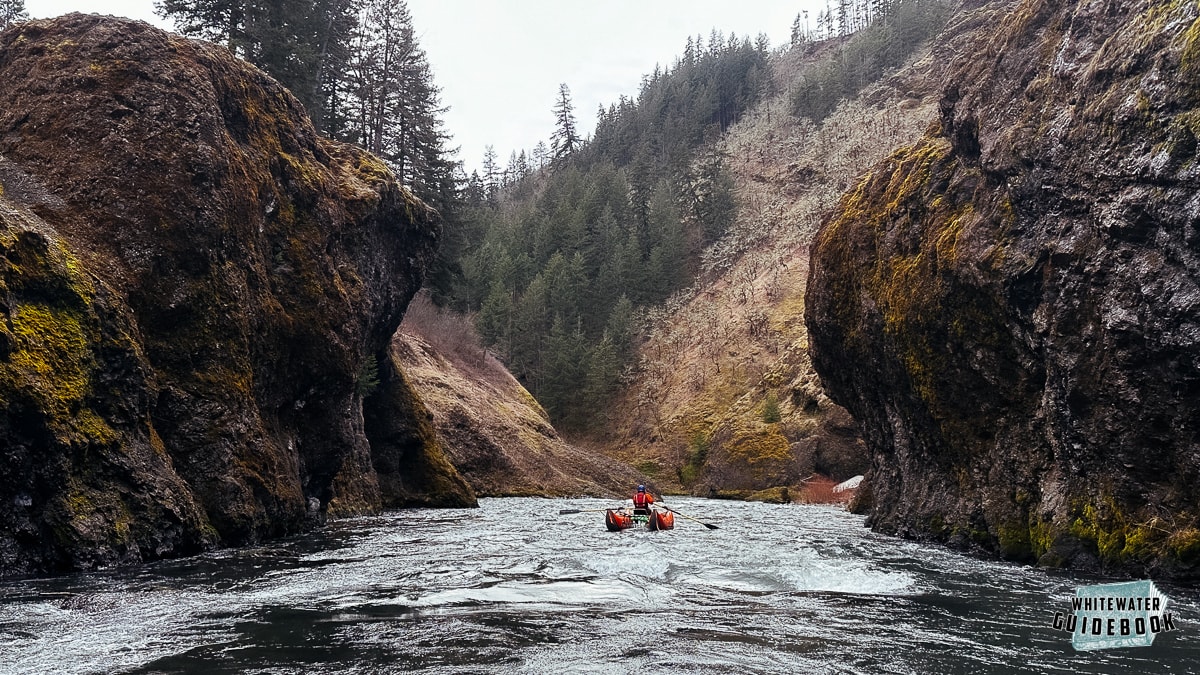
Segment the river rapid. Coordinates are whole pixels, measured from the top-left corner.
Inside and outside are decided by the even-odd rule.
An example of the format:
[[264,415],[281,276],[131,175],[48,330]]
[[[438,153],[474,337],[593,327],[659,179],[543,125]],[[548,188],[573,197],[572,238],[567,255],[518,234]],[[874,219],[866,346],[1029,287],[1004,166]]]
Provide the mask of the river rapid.
[[336,522],[302,537],[135,568],[0,584],[0,673],[631,673],[1200,673],[1200,590],[1157,583],[1168,598],[1176,630],[1158,634],[1152,646],[1085,652],[1073,650],[1069,635],[1050,627],[1055,611],[1069,612],[1076,586],[1112,581],[971,558],[942,548],[875,534],[864,527],[863,519],[838,508],[672,498],[666,501],[683,514],[720,526],[716,531],[679,517],[674,531],[605,532],[602,512],[558,516],[558,509],[599,509],[613,504],[602,500],[484,499],[477,510],[405,510]]

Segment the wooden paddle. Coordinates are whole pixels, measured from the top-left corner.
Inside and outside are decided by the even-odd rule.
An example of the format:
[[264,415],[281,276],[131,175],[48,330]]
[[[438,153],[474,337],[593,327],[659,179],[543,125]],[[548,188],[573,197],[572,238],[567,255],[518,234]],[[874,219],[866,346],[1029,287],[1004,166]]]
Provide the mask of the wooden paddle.
[[716,525],[704,522],[690,516],[681,513],[661,503],[656,503],[655,505],[682,517],[699,523],[703,525],[707,528],[713,530],[720,529]]

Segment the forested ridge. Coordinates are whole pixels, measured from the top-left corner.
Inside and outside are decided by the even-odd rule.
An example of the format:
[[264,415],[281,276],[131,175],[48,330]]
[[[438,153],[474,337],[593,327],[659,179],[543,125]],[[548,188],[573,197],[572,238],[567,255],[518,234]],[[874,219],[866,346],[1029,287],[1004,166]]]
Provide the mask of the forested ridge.
[[[697,279],[728,267],[714,258],[743,253],[745,232],[730,231],[741,213],[727,155],[717,141],[748,111],[786,86],[790,94],[788,114],[820,123],[840,102],[897,65],[945,22],[948,4],[932,0],[906,0],[898,2],[844,3],[819,17],[817,30],[809,30],[798,15],[790,44],[773,50],[763,34],[754,39],[714,32],[688,39],[677,61],[644,77],[636,98],[625,97],[598,112],[595,134],[567,152],[563,141],[573,128],[568,88],[564,84],[555,111],[558,129],[549,148],[540,147],[530,156],[514,153],[504,171],[488,156],[483,176],[472,176],[462,226],[448,256],[459,264],[452,285],[435,288],[441,301],[461,311],[475,312],[480,333],[564,428],[579,431],[603,422],[598,415],[637,356],[635,337],[646,329],[643,311],[692,286]],[[795,83],[775,75],[779,61],[787,53],[805,60]]]
[[[437,89],[405,3],[397,0],[160,0],[159,13],[174,20],[182,33],[220,42],[286,84],[305,105],[319,130],[331,137],[359,144],[382,157],[415,192],[442,214],[445,227],[439,259],[426,282],[433,299],[442,306],[474,316],[481,337],[565,429],[584,430],[595,420],[594,411],[611,397],[634,358],[642,308],[653,307],[722,265],[702,264],[706,250],[725,238],[740,213],[727,159],[715,142],[747,112],[781,86],[772,65],[788,52],[813,55],[792,95],[790,114],[818,122],[842,100],[899,63],[941,23],[946,5],[940,0],[846,0],[820,13],[811,29],[806,13],[797,14],[790,44],[772,50],[764,34],[754,39],[719,32],[689,37],[674,63],[644,76],[637,93],[597,110],[594,134],[581,137],[568,83],[562,84],[553,110],[555,134],[532,150],[513,152],[503,169],[490,147],[480,172],[467,176],[453,158],[452,138],[443,127]],[[739,248],[724,241],[717,255],[738,254]]]
[[728,174],[720,154],[698,152],[706,138],[733,123],[761,94],[760,81],[768,58],[765,43],[713,34],[705,47],[698,38],[674,67],[646,77],[637,100],[625,98],[600,112],[594,137],[569,153],[557,142],[545,167],[523,172],[520,162],[497,183],[489,176],[472,184],[457,283],[443,290],[447,302],[459,310],[477,312],[480,333],[562,425],[576,429],[586,424],[589,411],[606,400],[632,353],[634,307],[658,303],[692,279],[700,251],[725,233],[737,209]]

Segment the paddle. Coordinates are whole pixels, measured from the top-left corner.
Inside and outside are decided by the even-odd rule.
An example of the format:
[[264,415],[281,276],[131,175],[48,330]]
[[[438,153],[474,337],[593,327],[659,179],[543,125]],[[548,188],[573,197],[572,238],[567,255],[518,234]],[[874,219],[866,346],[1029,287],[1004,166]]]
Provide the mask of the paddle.
[[713,530],[720,529],[716,525],[704,522],[690,516],[681,513],[661,503],[657,503],[656,505],[675,514],[687,519],[692,520],[701,524],[707,528]]
[[563,509],[559,511],[559,515],[574,514],[580,513],[597,512],[602,512],[607,511],[613,509]]

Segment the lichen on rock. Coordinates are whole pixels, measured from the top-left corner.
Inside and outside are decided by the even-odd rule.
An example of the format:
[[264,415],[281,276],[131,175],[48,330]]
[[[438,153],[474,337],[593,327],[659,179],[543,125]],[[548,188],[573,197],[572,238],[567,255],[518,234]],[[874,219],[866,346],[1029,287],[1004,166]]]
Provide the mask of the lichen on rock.
[[814,363],[834,400],[847,407],[862,424],[873,458],[871,523],[883,530],[944,541],[1021,560],[1137,574],[1194,577],[1200,574],[1189,542],[1200,517],[1200,421],[1193,406],[1200,389],[1200,234],[1195,213],[1200,186],[1194,129],[1198,102],[1189,63],[1199,10],[1195,3],[1051,3],[989,2],[973,10],[988,28],[964,54],[936,54],[950,63],[939,120],[920,142],[875,167],[826,222],[816,244],[806,300]]
[[[0,449],[0,576],[51,572],[180,555],[217,545],[237,545],[304,529],[329,511],[337,515],[379,509],[385,502],[373,464],[373,441],[364,425],[357,376],[367,359],[384,352],[437,246],[438,216],[402,187],[380,161],[362,150],[318,137],[299,103],[281,85],[220,47],[171,35],[140,22],[76,14],[17,25],[0,34],[0,243],[4,290],[0,336]],[[408,455],[432,481],[457,477],[431,442]],[[439,503],[474,504],[474,496],[464,492]]]

